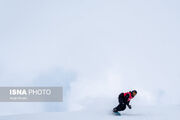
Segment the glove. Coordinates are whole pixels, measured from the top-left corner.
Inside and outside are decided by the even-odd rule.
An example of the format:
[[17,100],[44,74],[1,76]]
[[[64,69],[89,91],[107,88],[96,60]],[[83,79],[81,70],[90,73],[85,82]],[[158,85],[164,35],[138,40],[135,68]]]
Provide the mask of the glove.
[[133,108],[131,106],[131,105],[128,105],[129,109]]

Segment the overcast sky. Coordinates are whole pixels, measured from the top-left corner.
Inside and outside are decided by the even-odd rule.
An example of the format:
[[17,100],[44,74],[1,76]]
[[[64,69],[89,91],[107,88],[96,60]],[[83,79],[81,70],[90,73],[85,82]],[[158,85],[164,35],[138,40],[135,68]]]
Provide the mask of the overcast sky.
[[180,104],[179,90],[180,78],[180,7],[180,1],[176,0],[153,0],[149,1],[139,0],[49,0],[0,0],[0,86],[31,86],[56,85],[63,86],[65,90],[65,98],[64,102],[59,104],[55,103],[50,104],[44,103],[0,103],[1,107],[7,108],[0,110],[1,114],[7,114],[29,112],[58,111],[77,110],[84,108],[87,104],[100,98],[106,98],[116,100],[117,95],[122,91],[137,89],[138,93],[137,99],[133,101],[136,105],[154,105],[159,103],[168,104]]

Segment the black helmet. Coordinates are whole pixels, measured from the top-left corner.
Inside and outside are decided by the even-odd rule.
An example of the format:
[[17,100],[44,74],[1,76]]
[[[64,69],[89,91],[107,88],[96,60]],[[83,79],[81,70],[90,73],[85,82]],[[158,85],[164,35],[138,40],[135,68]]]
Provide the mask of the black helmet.
[[134,92],[137,94],[137,91],[135,90],[131,91]]

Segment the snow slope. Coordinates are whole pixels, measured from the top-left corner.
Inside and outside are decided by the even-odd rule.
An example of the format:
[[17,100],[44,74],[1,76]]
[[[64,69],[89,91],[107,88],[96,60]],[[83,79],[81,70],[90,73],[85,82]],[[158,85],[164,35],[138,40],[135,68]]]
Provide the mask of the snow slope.
[[2,116],[1,115],[0,120],[75,120],[73,119],[80,120],[119,120],[117,119],[126,120],[180,120],[180,115],[179,117],[180,111],[180,106],[168,106],[164,107],[156,106],[146,107],[144,106],[142,107],[138,106],[140,107],[135,107],[131,110],[129,110],[127,109],[126,111],[122,112],[122,116],[116,116],[112,115],[111,111],[90,111],[84,110],[86,111],[72,112],[68,112],[44,113],[30,114],[16,115],[6,116]]

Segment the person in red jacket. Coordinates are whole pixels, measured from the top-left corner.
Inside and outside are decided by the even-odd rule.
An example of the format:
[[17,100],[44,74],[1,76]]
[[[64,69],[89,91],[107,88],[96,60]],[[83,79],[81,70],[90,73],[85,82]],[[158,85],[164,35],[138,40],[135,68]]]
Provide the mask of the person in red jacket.
[[126,109],[126,104],[130,110],[131,109],[131,105],[129,104],[131,99],[134,98],[137,93],[137,91],[135,90],[132,91],[130,91],[125,93],[121,93],[118,98],[119,104],[118,106],[113,109],[113,113],[114,112],[122,111]]

